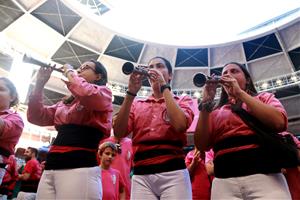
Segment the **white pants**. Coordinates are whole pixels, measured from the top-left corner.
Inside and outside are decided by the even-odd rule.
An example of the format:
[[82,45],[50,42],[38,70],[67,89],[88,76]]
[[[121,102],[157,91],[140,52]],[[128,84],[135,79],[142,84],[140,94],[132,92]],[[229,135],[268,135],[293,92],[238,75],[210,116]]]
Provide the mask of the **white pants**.
[[131,196],[132,200],[150,199],[152,200],[156,199],[165,200],[192,200],[192,194],[190,177],[187,168],[183,170],[179,170],[154,174],[144,175],[133,175],[132,179]]
[[18,200],[35,200],[36,198],[36,193],[29,193],[20,191],[18,194],[17,198],[15,199]]
[[214,200],[226,199],[235,200],[243,199],[244,200],[252,199],[273,200],[278,199],[287,200],[291,199],[290,193],[286,181],[282,173],[277,173],[275,174],[256,174],[247,176],[231,178],[226,178],[222,179],[220,178],[214,178],[212,186],[212,193],[211,199]]
[[84,200],[88,199],[93,200],[97,200],[102,199],[102,192],[101,171],[100,167],[96,166],[97,167],[85,168],[81,168],[61,170],[46,170],[44,171],[39,184],[36,199],[38,200],[55,199],[59,200],[60,199],[64,200],[69,199],[77,199]]
[[[4,176],[6,172],[6,169],[4,168],[0,168],[0,184],[1,186],[2,182]],[[0,156],[0,163],[4,163],[3,160],[3,158],[1,154]]]

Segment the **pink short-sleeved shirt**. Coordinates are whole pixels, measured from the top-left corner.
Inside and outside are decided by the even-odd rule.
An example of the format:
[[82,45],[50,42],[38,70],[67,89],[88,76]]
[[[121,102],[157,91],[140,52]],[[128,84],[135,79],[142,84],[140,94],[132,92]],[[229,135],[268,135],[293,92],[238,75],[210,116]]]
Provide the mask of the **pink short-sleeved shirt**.
[[12,154],[14,153],[14,149],[16,145],[18,142],[23,130],[24,124],[22,119],[20,115],[17,113],[10,110],[6,110],[1,112],[0,111],[0,116],[1,118],[4,122],[4,127],[2,133],[0,133],[0,147],[9,152]]
[[[121,148],[121,154],[117,153],[111,165],[111,167],[119,171],[121,176],[125,183],[126,199],[130,199],[130,193],[131,183],[130,174],[133,160],[132,143],[131,139],[124,137],[126,138],[122,138],[119,144],[120,144]],[[116,138],[112,136],[102,141],[101,142],[101,143],[109,141],[115,143],[117,142]]]
[[[138,99],[133,102],[130,112],[128,124],[128,128],[127,132],[132,133],[133,149],[133,153],[142,152],[149,150],[165,148],[164,149],[181,149],[186,143],[186,130],[180,133],[175,131],[171,125],[167,112],[166,104],[164,98],[156,99],[152,96],[150,96],[146,99]],[[193,103],[192,99],[188,96],[173,96],[178,105],[184,113],[186,117],[186,127],[188,128],[191,124],[193,120],[194,115],[192,107],[193,107]],[[135,162],[134,165],[136,166],[140,164],[143,165],[155,164],[167,161],[176,157],[182,157],[184,160],[184,155],[178,155],[174,155],[157,158],[152,158],[149,160],[144,160],[139,162]],[[174,146],[169,144],[171,143],[178,143]],[[147,143],[146,146],[142,144]]]
[[[228,137],[238,135],[247,135],[254,134],[254,131],[246,125],[240,117],[232,112],[230,104],[227,104],[218,109],[213,111],[210,115],[210,124],[211,124],[209,132],[211,137],[212,145],[216,142]],[[272,106],[279,110],[282,114],[285,120],[285,126],[287,127],[288,122],[287,119],[287,114],[284,108],[278,99],[271,93],[263,92],[254,97],[264,103]],[[243,103],[242,107],[251,113],[251,111],[247,107],[245,103]]]
[[121,186],[122,187],[124,187],[125,184],[121,176],[120,177],[120,173],[118,170],[111,168],[107,170],[103,169],[101,170],[102,176],[102,181],[103,195],[102,199],[105,200],[119,200],[119,195]]
[[[292,198],[294,200],[300,199],[300,174],[299,167],[294,167],[296,168],[290,168],[286,169],[286,173],[285,175],[289,188]],[[298,148],[299,154],[300,156],[300,142],[293,134],[286,132],[280,133],[284,135],[286,134],[290,134],[293,137],[294,141]]]

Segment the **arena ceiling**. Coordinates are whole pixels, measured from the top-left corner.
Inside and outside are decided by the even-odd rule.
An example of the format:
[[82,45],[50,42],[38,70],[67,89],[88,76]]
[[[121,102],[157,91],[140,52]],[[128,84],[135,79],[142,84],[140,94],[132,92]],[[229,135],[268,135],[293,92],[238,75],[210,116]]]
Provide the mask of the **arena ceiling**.
[[[85,9],[76,6],[69,0],[0,0],[0,26],[1,36],[0,55],[1,75],[7,75],[13,62],[13,55],[7,52],[12,50],[36,55],[45,60],[60,64],[69,63],[78,68],[82,62],[91,59],[99,60],[107,67],[109,79],[111,86],[125,89],[128,81],[128,76],[124,75],[121,70],[123,63],[128,62],[145,65],[150,58],[158,55],[165,57],[170,60],[174,67],[172,86],[174,91],[185,91],[192,96],[192,91],[199,89],[193,85],[192,78],[196,72],[219,74],[224,64],[231,61],[243,63],[249,70],[255,82],[259,82],[300,71],[300,6],[255,26],[245,31],[258,33],[245,38],[220,44],[187,46],[167,45],[135,39],[130,36],[114,31],[101,24],[101,16],[108,15],[112,8],[111,1],[76,1],[89,6]],[[50,104],[55,102],[68,93],[60,77],[55,75],[50,80],[47,85],[46,100]],[[299,84],[298,84],[272,91],[281,99],[300,94]],[[115,94],[114,104],[120,104],[122,100],[122,95]],[[147,89],[149,85],[146,81],[143,85]],[[300,115],[300,109],[295,115]],[[249,11],[254,15],[256,11]],[[33,79],[31,85],[35,84]],[[94,9],[91,13],[89,9]]]

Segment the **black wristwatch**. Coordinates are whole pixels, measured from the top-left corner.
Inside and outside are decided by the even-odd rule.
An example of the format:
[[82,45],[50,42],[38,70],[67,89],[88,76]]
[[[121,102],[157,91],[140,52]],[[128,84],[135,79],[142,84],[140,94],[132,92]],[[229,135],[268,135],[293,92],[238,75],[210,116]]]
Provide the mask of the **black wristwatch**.
[[209,102],[200,102],[200,104],[198,106],[198,110],[201,111],[212,112],[213,108],[214,110],[215,102],[211,101],[207,101]]
[[160,91],[162,94],[164,90],[168,88],[171,92],[171,88],[169,84],[165,84],[160,87]]

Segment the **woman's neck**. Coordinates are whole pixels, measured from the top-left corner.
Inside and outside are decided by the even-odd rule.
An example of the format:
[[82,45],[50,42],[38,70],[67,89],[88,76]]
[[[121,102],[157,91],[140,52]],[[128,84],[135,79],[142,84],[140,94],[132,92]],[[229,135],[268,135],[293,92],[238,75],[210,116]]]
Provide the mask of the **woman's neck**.
[[108,170],[110,167],[111,166],[101,165],[100,164],[101,169],[106,170]]

